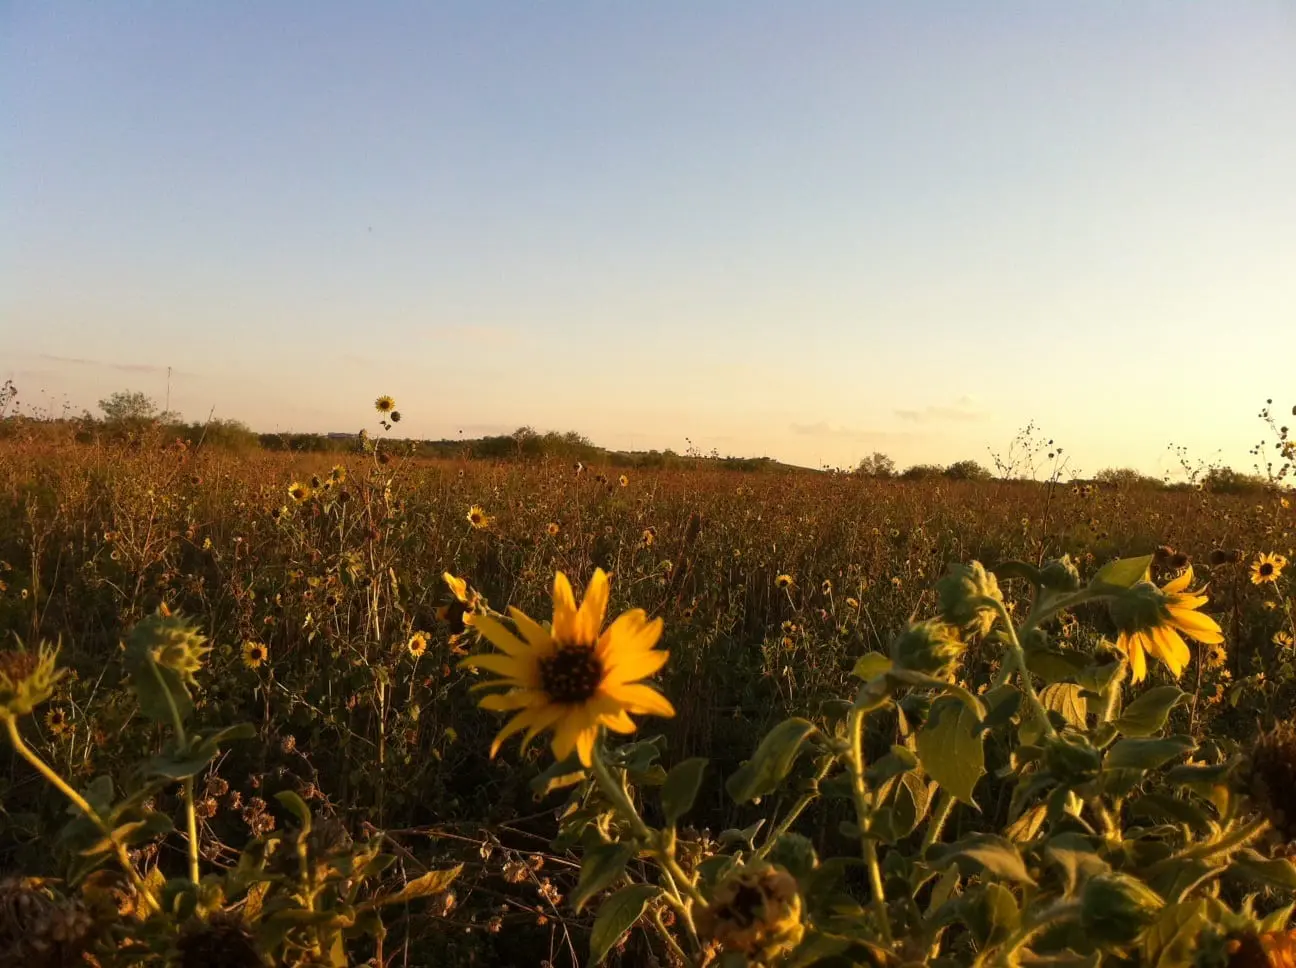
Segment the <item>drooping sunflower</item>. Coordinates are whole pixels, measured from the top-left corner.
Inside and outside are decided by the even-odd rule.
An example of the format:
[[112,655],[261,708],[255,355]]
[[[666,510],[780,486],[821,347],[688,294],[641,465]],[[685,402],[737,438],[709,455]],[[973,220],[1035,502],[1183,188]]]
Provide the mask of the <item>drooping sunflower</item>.
[[1223,643],[1222,629],[1214,619],[1197,611],[1209,600],[1201,591],[1188,591],[1194,577],[1192,566],[1160,588],[1148,581],[1142,581],[1109,604],[1119,631],[1116,646],[1128,656],[1135,684],[1147,676],[1147,654],[1163,663],[1175,677],[1179,677],[1192,656],[1180,633],[1208,646]]
[[1261,553],[1252,564],[1250,570],[1252,584],[1258,585],[1277,582],[1288,562],[1285,556],[1275,553]]
[[312,492],[309,486],[296,481],[291,484],[288,490],[289,495],[295,503],[302,504],[311,498]]
[[492,711],[518,711],[497,735],[491,749],[492,757],[508,737],[525,730],[523,748],[541,731],[553,730],[552,749],[559,761],[576,751],[582,764],[589,767],[596,738],[603,726],[617,733],[632,733],[637,727],[629,714],[672,717],[676,711],[666,698],[642,681],[664,667],[670,653],[654,649],[662,633],[662,619],[649,620],[643,609],[628,610],[603,629],[609,598],[609,577],[597,568],[578,608],[568,577],[559,571],[554,578],[552,624],[546,629],[515,608],[508,610],[521,638],[492,616],[473,614],[468,623],[501,651],[471,656],[461,664],[497,674],[500,678],[481,685],[503,687],[506,691],[485,695],[478,705]]
[[248,669],[258,669],[268,658],[268,647],[262,643],[249,640],[242,645],[242,662]]
[[490,520],[483,508],[478,505],[474,505],[470,507],[465,519],[476,529],[484,529],[489,526]]
[[378,413],[383,414],[387,414],[393,411],[396,405],[394,399],[388,395],[381,395],[375,401],[374,406]]
[[416,659],[422,656],[426,651],[428,647],[428,641],[427,636],[424,632],[418,631],[411,635],[407,643],[406,647],[409,653]]
[[476,593],[470,590],[466,581],[445,571],[442,577],[454,597],[452,601],[438,608],[436,614],[438,619],[450,627],[452,642],[466,630],[465,618],[478,607],[479,597]]

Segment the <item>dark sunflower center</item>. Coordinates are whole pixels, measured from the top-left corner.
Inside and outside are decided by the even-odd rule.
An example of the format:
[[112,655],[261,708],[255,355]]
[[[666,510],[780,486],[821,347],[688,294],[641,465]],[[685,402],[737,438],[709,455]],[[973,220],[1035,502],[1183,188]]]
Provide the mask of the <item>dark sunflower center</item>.
[[579,703],[590,699],[595,693],[602,679],[603,670],[601,664],[594,654],[593,646],[583,645],[561,645],[553,655],[539,661],[541,679],[544,691],[554,701],[560,703]]
[[733,900],[729,906],[732,920],[741,927],[746,927],[758,920],[764,901],[763,894],[757,887],[745,884],[738,887]]
[[1273,574],[1274,568],[1273,564],[1269,562],[1265,562],[1259,566],[1259,574],[1264,577],[1268,577]]

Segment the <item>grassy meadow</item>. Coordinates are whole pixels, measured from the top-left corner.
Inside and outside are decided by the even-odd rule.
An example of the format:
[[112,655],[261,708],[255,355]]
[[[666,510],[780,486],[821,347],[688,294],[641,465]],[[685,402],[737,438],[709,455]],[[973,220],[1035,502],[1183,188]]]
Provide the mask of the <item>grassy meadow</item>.
[[[938,608],[932,585],[951,562],[1019,560],[1036,566],[1066,553],[1086,579],[1111,559],[1152,554],[1158,582],[1190,565],[1210,589],[1206,611],[1224,629],[1224,646],[1192,645],[1192,660],[1176,682],[1186,697],[1171,713],[1176,733],[1243,740],[1290,716],[1294,694],[1291,602],[1285,581],[1253,583],[1251,567],[1260,553],[1294,554],[1296,513],[1277,491],[1254,493],[933,478],[911,481],[836,473],[576,466],[562,459],[515,462],[389,456],[380,449],[339,454],[239,453],[146,435],[133,443],[89,443],[31,431],[0,439],[0,629],[8,641],[60,643],[66,675],[20,729],[28,745],[78,790],[105,775],[128,790],[137,761],[159,747],[161,727],[137,711],[122,643],[136,623],[162,612],[192,621],[210,645],[194,688],[193,728],[250,722],[254,736],[228,744],[192,779],[200,860],[205,870],[231,870],[245,841],[295,823],[274,795],[293,790],[316,817],[357,836],[380,829],[395,863],[382,876],[398,884],[462,863],[451,891],[388,909],[383,940],[357,942],[349,958],[392,964],[585,964],[593,910],[568,906],[582,857],[556,836],[565,794],[534,783],[554,762],[546,738],[487,755],[502,718],[475,706],[482,674],[459,661],[481,648],[443,575],[459,576],[497,613],[511,606],[547,619],[555,571],[569,575],[579,592],[598,567],[612,574],[610,616],[637,607],[662,620],[669,661],[653,682],[677,710],[673,718],[637,717],[639,739],[661,735],[662,768],[698,756],[711,762],[688,819],[690,838],[719,838],[796,799],[781,791],[754,808],[725,795],[724,783],[771,728],[792,715],[819,722],[853,694],[852,669],[863,654],[888,651],[895,632]],[[66,801],[24,763],[8,756],[0,780],[0,868],[53,879],[69,876],[50,844],[68,818]],[[1060,650],[1107,655],[1117,631],[1102,608],[1082,606],[1045,626]],[[1011,788],[990,772],[979,783],[976,808],[954,807],[943,836],[1012,823]],[[169,878],[185,870],[185,835],[130,844],[130,862]],[[955,677],[973,694],[985,694],[1000,669],[999,652],[974,637]],[[826,851],[847,812],[828,801],[802,815],[797,829]],[[624,964],[669,963],[672,949],[630,934],[609,955]],[[898,741],[894,720],[870,721],[864,742],[879,757]],[[183,825],[179,786],[154,791],[147,806]],[[1164,667],[1152,666],[1152,684],[1172,682]],[[1005,584],[1009,610],[1027,605]],[[644,797],[645,817],[660,819],[654,799]]]

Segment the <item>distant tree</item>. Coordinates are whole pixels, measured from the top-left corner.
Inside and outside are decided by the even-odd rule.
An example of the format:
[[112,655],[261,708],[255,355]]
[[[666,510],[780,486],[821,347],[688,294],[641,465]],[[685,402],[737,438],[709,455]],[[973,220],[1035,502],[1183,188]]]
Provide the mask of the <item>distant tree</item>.
[[1228,467],[1213,467],[1205,474],[1200,483],[1205,489],[1221,493],[1238,494],[1263,492],[1269,489],[1268,482],[1261,476],[1236,471]]
[[107,422],[114,424],[156,422],[173,422],[177,416],[174,412],[161,412],[155,400],[142,391],[120,390],[99,401],[98,405]]
[[930,464],[917,464],[909,467],[900,475],[902,479],[911,481],[918,480],[927,480],[944,475],[944,469],[938,465]]
[[1144,474],[1132,468],[1107,468],[1099,471],[1095,474],[1094,480],[1100,484],[1123,489],[1137,489],[1162,488],[1165,484],[1156,478]]
[[956,480],[969,480],[980,481],[992,479],[992,473],[976,461],[968,459],[955,462],[946,467],[943,472],[945,477]]
[[876,451],[870,455],[860,460],[855,472],[862,476],[880,478],[890,478],[896,475],[897,469],[894,460],[884,453]]

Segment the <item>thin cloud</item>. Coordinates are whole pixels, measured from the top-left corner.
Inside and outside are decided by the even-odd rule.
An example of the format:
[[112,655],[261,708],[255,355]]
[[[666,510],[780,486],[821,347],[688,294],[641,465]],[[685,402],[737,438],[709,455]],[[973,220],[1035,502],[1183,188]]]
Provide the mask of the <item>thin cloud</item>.
[[[61,356],[49,354],[38,354],[37,358],[52,362],[109,369],[121,372],[142,373],[163,373],[167,371],[168,367],[160,365],[136,363],[116,363],[105,361]],[[171,370],[174,376],[184,375],[181,371]]]
[[894,412],[896,416],[905,421],[920,423],[953,422],[975,422],[988,418],[988,413],[977,406],[973,398],[965,396],[958,399],[953,405],[943,406],[930,406],[920,409],[896,409]]

